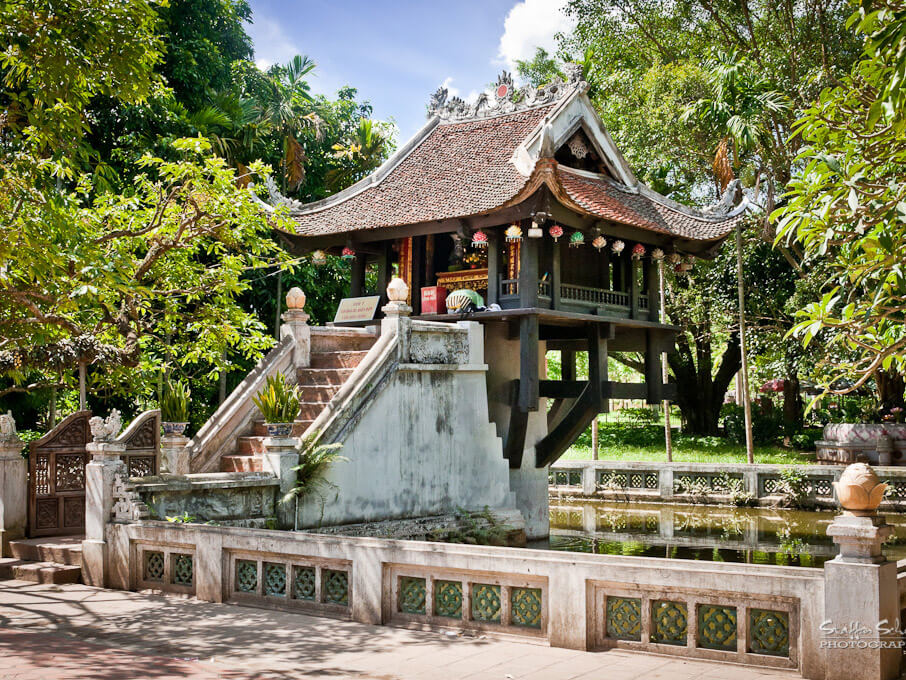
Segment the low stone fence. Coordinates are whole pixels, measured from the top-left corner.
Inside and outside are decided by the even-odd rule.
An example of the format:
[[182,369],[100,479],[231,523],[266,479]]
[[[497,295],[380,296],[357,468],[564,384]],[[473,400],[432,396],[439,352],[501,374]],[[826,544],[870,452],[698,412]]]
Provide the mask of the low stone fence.
[[[778,500],[791,483],[785,475],[792,471],[802,478],[797,483],[805,499],[820,507],[836,507],[833,482],[838,480],[845,466],[812,466],[638,462],[602,461],[560,461],[551,466],[548,474],[551,497],[573,497],[577,496],[621,500],[712,503],[751,502],[761,505],[770,505]],[[875,473],[889,485],[881,510],[906,510],[906,470],[902,467],[875,467]]]
[[227,525],[264,528],[276,522],[276,505],[280,482],[275,475],[267,473],[208,473],[176,476],[168,475],[134,478],[124,482],[114,490],[114,503],[126,501],[122,506],[131,519],[137,512],[127,505],[142,506],[141,514],[151,518],[159,519],[187,516],[198,522],[210,522]]
[[505,634],[567,648],[597,650],[617,648],[798,670],[806,678],[824,678],[824,657],[818,638],[824,613],[825,579],[820,569],[565,553],[550,551],[405,541],[147,521],[107,524],[108,586],[123,589],[149,589],[192,595],[204,601],[227,602],[314,613],[366,623]]

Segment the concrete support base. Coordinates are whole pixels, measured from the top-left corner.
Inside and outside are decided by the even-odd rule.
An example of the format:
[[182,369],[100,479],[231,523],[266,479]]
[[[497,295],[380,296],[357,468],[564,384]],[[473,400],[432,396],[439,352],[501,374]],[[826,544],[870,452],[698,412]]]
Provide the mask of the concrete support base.
[[278,527],[282,529],[295,529],[295,512],[296,504],[292,502],[282,503],[284,497],[295,487],[297,475],[294,469],[299,463],[300,452],[297,448],[299,441],[295,438],[272,438],[264,439],[263,469],[277,476],[280,481],[279,493],[276,508]]
[[25,537],[27,510],[27,477],[26,460],[20,455],[24,445],[16,436],[12,436],[0,442],[0,557],[11,557],[9,542]]
[[126,444],[117,442],[92,442],[86,445],[86,450],[92,454],[92,460],[86,467],[86,491],[85,540],[83,544],[82,564],[83,578],[86,584],[99,587],[107,587],[107,561],[106,524],[110,521],[114,502],[113,491],[115,477],[119,475],[124,478],[128,476],[126,466],[120,457],[125,452]]
[[190,473],[190,450],[186,447],[190,440],[186,436],[175,434],[162,436],[161,443],[161,472],[176,475],[185,475]]

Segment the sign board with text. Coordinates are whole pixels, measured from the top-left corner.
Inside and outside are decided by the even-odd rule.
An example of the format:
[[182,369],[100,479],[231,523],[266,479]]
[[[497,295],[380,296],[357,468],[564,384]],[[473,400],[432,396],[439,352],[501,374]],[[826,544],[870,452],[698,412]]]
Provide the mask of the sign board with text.
[[338,307],[334,321],[334,323],[343,323],[373,320],[380,300],[380,296],[366,296],[368,297],[346,298],[342,299]]

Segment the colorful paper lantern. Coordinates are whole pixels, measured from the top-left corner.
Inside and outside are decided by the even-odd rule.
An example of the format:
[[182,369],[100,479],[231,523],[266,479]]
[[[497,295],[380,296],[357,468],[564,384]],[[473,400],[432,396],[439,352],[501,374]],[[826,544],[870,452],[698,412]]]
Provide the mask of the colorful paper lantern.
[[645,254],[646,250],[643,244],[637,242],[632,250],[632,255],[633,259],[638,260],[642,258]]
[[625,247],[625,243],[621,240],[617,240],[612,243],[611,249],[613,253],[618,254],[623,251]]
[[549,228],[549,234],[556,242],[564,233],[563,228],[559,225],[555,224]]
[[570,247],[574,247],[578,248],[584,244],[585,240],[584,234],[580,231],[576,231],[571,235],[569,239],[569,243]]
[[356,255],[355,251],[349,247],[344,247],[342,251],[341,257],[348,260],[355,259]]
[[507,241],[514,242],[521,241],[523,232],[521,228],[516,224],[512,224],[505,232],[505,236]]
[[326,254],[323,250],[318,249],[314,251],[311,255],[311,262],[315,265],[322,265],[326,264],[327,259]]
[[483,231],[479,230],[473,234],[472,239],[472,247],[484,248],[488,246],[488,237]]
[[660,261],[664,259],[665,255],[664,251],[659,248],[655,248],[651,254],[652,259],[656,261]]
[[606,246],[606,240],[603,236],[599,235],[593,239],[592,244],[593,247],[600,251]]

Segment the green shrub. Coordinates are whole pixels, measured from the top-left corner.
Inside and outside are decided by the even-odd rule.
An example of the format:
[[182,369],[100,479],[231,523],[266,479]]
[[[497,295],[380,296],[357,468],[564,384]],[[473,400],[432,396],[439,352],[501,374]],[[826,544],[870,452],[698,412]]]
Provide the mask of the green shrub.
[[161,396],[160,401],[161,418],[163,422],[180,423],[188,422],[191,391],[187,385],[181,381],[168,382]]
[[[763,414],[757,407],[752,407],[752,430],[754,443],[762,445],[774,443],[779,437],[782,431],[782,415],[779,411],[773,410]],[[745,420],[743,407],[733,404],[725,404],[721,410],[721,417],[727,438],[740,444],[745,444]]]
[[823,437],[823,430],[819,428],[809,428],[791,436],[791,443],[796,449],[804,451],[812,451],[816,450],[816,442]]
[[265,387],[253,398],[253,403],[258,407],[266,423],[290,423],[294,421],[299,412],[300,404],[300,390],[298,386],[289,384],[283,374],[278,374],[267,378]]

